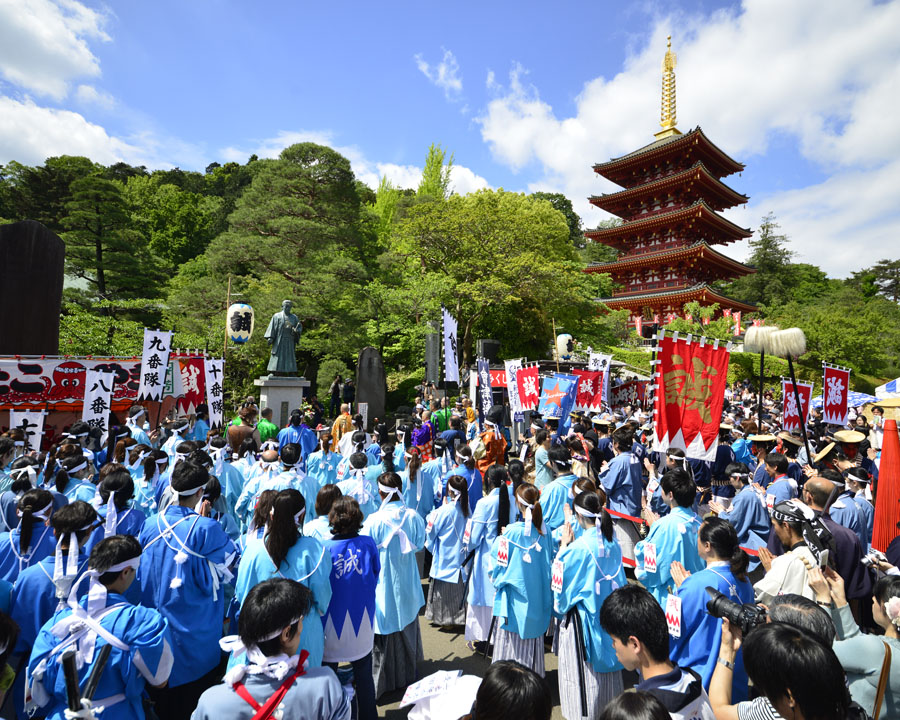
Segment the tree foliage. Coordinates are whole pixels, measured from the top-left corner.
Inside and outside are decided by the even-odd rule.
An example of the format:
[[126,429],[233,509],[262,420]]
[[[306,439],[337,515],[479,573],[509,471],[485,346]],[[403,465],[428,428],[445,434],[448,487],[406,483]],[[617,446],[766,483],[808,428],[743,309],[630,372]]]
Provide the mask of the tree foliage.
[[427,153],[421,181],[416,194],[421,198],[426,197],[438,200],[449,198],[451,174],[454,158],[452,152],[447,159],[447,152],[439,145],[431,144]]

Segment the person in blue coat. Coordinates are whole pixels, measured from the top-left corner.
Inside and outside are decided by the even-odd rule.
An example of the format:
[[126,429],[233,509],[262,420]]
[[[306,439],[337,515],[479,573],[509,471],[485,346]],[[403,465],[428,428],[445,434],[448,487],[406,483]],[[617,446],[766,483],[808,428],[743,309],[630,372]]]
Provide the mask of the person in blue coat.
[[427,517],[425,547],[433,556],[429,575],[431,579],[425,614],[426,619],[439,626],[464,625],[466,609],[466,572],[462,565],[465,529],[470,515],[465,478],[454,474],[448,481],[447,496],[442,505],[431,512]]
[[9,532],[0,534],[0,579],[15,584],[20,573],[54,552],[55,546],[55,539],[49,525],[49,519],[53,510],[53,497],[50,492],[40,489],[33,489],[24,493],[18,500],[17,510],[20,520],[19,525]]
[[93,465],[83,457],[67,457],[60,462],[61,468],[54,474],[54,483],[56,491],[65,495],[69,502],[80,500],[91,503],[96,493],[96,487],[90,480],[94,473]]
[[425,522],[416,511],[406,507],[402,500],[402,481],[397,473],[387,472],[378,478],[378,487],[381,500],[381,507],[365,520],[362,533],[371,537],[378,546],[381,569],[376,590],[373,661],[376,697],[393,690],[406,687],[415,680],[417,663],[423,661],[424,655],[418,615],[424,601],[415,553],[425,545]]
[[[735,495],[728,509],[717,503],[710,503],[710,510],[729,523],[735,528],[740,546],[755,550],[761,547],[766,547],[771,528],[771,517],[758,493],[750,485],[751,473],[745,463],[734,463],[726,469],[735,490]],[[755,557],[751,562],[751,571],[759,564]]]
[[165,441],[160,449],[161,449],[169,455],[170,461],[174,461],[177,454],[186,452],[178,446],[189,440],[189,430],[190,424],[189,419],[185,416],[179,416],[169,427],[172,433]]
[[423,470],[419,448],[414,447],[409,449],[406,468],[399,473],[403,484],[403,495],[405,504],[409,507],[416,510],[424,519],[435,509],[435,497],[434,474]]
[[852,492],[846,486],[842,487],[837,481],[836,484],[840,492],[827,509],[832,520],[856,533],[860,540],[861,547],[866,548],[868,544],[866,533],[865,519],[855,500]]
[[[607,496],[608,509],[632,517],[640,517],[642,503],[641,498],[643,490],[641,464],[631,452],[632,444],[632,435],[624,430],[620,429],[615,431],[612,437],[615,456],[600,473],[599,480]],[[634,546],[640,539],[639,531],[634,521],[619,517],[613,516],[613,522],[617,540],[622,548],[623,557],[629,560],[635,560]]]
[[146,519],[145,515],[139,508],[129,507],[134,495],[134,482],[129,472],[119,465],[107,474],[98,486],[97,509],[99,524],[88,539],[86,548],[88,552],[104,538],[119,534],[139,537]]
[[134,482],[135,490],[133,501],[133,506],[142,511],[148,517],[157,513],[157,506],[154,487],[161,474],[167,471],[169,462],[168,455],[160,450],[148,450],[137,466],[130,469]]
[[[274,449],[263,450],[259,463],[249,469],[246,482],[235,506],[235,511],[243,528],[247,526],[260,493],[266,490],[281,490],[289,488],[299,489],[296,485],[298,477],[292,473],[284,473],[288,468]],[[298,446],[293,445],[294,450],[289,452],[290,467],[293,467],[293,458],[299,458],[300,454]]]
[[308,418],[304,417],[300,410],[294,409],[291,414],[288,425],[279,432],[277,437],[279,453],[288,444],[297,444],[301,447],[302,463],[316,449],[318,442],[315,432],[307,424]]
[[768,454],[774,451],[778,439],[774,435],[768,434],[756,434],[748,436],[751,443],[750,449],[756,460],[755,468],[753,471],[753,484],[761,487],[766,488],[771,481],[771,477],[766,470],[765,463],[765,459]]
[[[0,494],[0,532],[9,532],[19,525],[18,508],[19,499],[27,492],[39,486],[39,478],[37,462],[33,457],[23,456],[13,461],[10,471],[11,483],[8,490]],[[68,499],[54,489],[49,489],[53,502],[53,507],[51,514],[68,503]]]
[[202,444],[206,445],[210,428],[209,421],[208,407],[205,403],[201,403],[196,409],[195,420],[189,434],[189,439]]
[[432,508],[437,506],[443,498],[444,480],[455,466],[454,459],[456,455],[455,450],[448,448],[445,442],[440,438],[436,438],[433,445],[434,458],[422,464],[419,472],[428,478],[433,488],[434,495]]
[[851,493],[863,520],[866,542],[863,546],[863,553],[867,552],[872,540],[874,521],[874,507],[866,498],[866,494],[871,478],[870,474],[864,469],[860,467],[852,467],[844,472],[846,486]]
[[160,717],[187,718],[220,661],[219,640],[225,613],[225,593],[222,584],[231,581],[236,548],[219,523],[208,517],[212,506],[202,498],[209,475],[206,469],[185,459],[172,472],[171,488],[177,500],[156,515],[147,519],[139,539],[144,549],[139,570],[142,606],[158,610],[169,623],[175,667],[179,669],[167,687],[151,692]]
[[[584,491],[575,497],[573,519],[563,526],[560,551],[551,570],[551,588],[554,593],[554,612],[562,618],[559,633],[559,692],[563,717],[572,720],[597,717],[606,704],[623,690],[622,667],[616,657],[611,638],[600,626],[600,609],[605,598],[618,588],[627,584],[620,547],[615,541],[612,518],[604,509],[606,498],[603,489],[596,492]],[[573,522],[582,529],[580,536],[576,539]],[[587,703],[586,708],[581,707],[582,687]],[[579,635],[583,640],[583,653],[578,643]],[[576,622],[580,627],[580,634],[576,632]]]
[[[473,511],[478,501],[483,495],[483,478],[481,473],[478,469],[470,447],[466,445],[458,448],[456,455],[457,465],[443,479],[443,497],[446,497],[446,487],[450,475],[459,475],[466,478],[470,511]],[[450,452],[449,447],[446,452]]]
[[777,503],[798,497],[798,488],[796,484],[787,474],[789,462],[785,456],[779,453],[772,452],[765,456],[763,463],[770,480],[766,487],[766,508],[771,512]]
[[[705,588],[712,587],[733,602],[741,604],[753,604],[755,592],[746,575],[750,557],[740,548],[737,533],[731,524],[720,518],[710,517],[703,522],[698,535],[698,552],[706,565],[705,569],[691,573],[679,562],[673,562],[672,574],[680,602],[680,629],[676,634],[670,625],[670,658],[676,665],[689,668],[701,676],[704,689],[708,691],[715,666],[721,641],[722,620],[706,611],[710,596]],[[747,700],[747,677],[739,651],[734,662],[733,676],[732,703]]]
[[712,482],[711,499],[718,499],[719,502],[728,501],[734,496],[734,490],[725,471],[729,465],[735,462],[735,454],[731,446],[733,426],[723,422],[720,426],[719,438],[716,451],[716,456],[711,469]]
[[470,648],[474,650],[474,643],[482,643],[488,640],[493,609],[494,589],[491,579],[491,548],[494,540],[508,524],[515,521],[516,513],[512,487],[507,484],[510,475],[503,466],[494,465],[488,468],[485,478],[485,489],[487,493],[477,504],[474,512],[467,522],[463,538],[466,557],[464,561],[469,575],[468,585],[465,638]]
[[[68,716],[66,684],[61,661],[62,650],[75,649],[79,686],[83,687],[105,645],[112,647],[94,696],[95,706],[102,705],[104,720],[144,720],[143,697],[145,689],[154,693],[167,684],[174,666],[182,674],[192,671],[188,666],[173,664],[172,639],[167,620],[155,609],[131,604],[125,597],[141,561],[141,545],[133,536],[119,535],[104,540],[92,550],[88,563],[89,569],[72,589],[65,607],[57,612],[40,630],[28,663],[27,678],[33,712],[50,720],[61,720]],[[196,703],[195,697],[190,705],[185,703],[175,711],[160,716],[177,720],[188,717]],[[87,592],[79,601],[80,584],[87,584]]]
[[668,515],[654,520],[648,513],[649,531],[645,539],[635,545],[636,570],[634,575],[665,609],[667,595],[674,590],[671,573],[671,563],[678,560],[690,573],[702,569],[703,565],[697,550],[697,539],[700,521],[692,509],[696,494],[696,485],[684,470],[676,469],[665,474],[660,483],[663,499],[671,509]]
[[555,475],[554,479],[540,490],[541,495],[540,502],[544,521],[551,532],[562,526],[566,519],[564,507],[568,505],[570,510],[574,496],[572,488],[577,478],[572,471],[572,459],[571,452],[564,444],[552,445],[546,454],[552,471]]
[[131,435],[138,443],[151,447],[155,447],[153,440],[148,433],[149,424],[147,424],[147,416],[145,408],[139,405],[133,405],[129,410],[126,425]]
[[307,457],[306,466],[306,472],[308,476],[314,479],[320,489],[326,485],[337,483],[337,469],[341,458],[340,454],[331,450],[332,440],[330,433],[325,433],[320,438],[318,448]]
[[532,485],[520,485],[515,496],[517,508],[524,519],[507,525],[491,546],[491,581],[494,585],[493,632],[490,639],[494,644],[493,662],[504,660],[514,660],[544,677],[544,634],[549,626],[554,603],[547,580],[553,560],[550,533],[543,519],[538,489]]
[[336,484],[342,495],[356,498],[365,519],[378,509],[380,500],[377,488],[377,481],[368,474],[368,461],[366,455],[360,451],[351,455],[349,459],[350,469],[346,479],[340,481]]
[[244,483],[243,474],[232,464],[232,454],[225,438],[219,436],[215,436],[210,439],[207,451],[213,463],[212,473],[219,481],[227,513],[239,524],[239,519],[235,511],[235,507],[242,491]]
[[335,502],[343,496],[340,490],[336,484],[327,484],[318,491],[315,502],[316,517],[312,520],[307,520],[303,525],[303,535],[316,538],[324,543],[332,538],[333,533],[331,529],[330,512]]
[[296,489],[287,489],[279,492],[274,501],[263,542],[250,543],[240,560],[235,588],[235,599],[241,605],[253,586],[272,577],[284,577],[298,581],[312,591],[313,601],[304,622],[300,643],[309,654],[309,667],[321,667],[324,648],[324,632],[322,620],[331,599],[331,587],[329,579],[332,568],[331,556],[323,543],[317,539],[302,535],[300,531],[306,510],[303,496]]

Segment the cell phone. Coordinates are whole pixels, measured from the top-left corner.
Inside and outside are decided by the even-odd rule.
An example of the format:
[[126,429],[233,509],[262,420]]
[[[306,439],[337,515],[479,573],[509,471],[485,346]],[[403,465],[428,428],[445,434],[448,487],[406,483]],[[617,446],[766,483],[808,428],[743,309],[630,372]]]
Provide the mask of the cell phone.
[[820,553],[819,560],[819,567],[822,568],[827,567],[830,553],[830,550],[826,549]]

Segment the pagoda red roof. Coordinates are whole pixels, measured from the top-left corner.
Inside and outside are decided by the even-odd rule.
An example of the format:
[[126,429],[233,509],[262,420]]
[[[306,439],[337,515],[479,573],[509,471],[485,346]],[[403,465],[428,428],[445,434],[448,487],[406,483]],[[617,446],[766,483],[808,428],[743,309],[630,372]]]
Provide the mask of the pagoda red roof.
[[[689,206],[668,212],[658,213],[645,218],[628,222],[614,227],[589,230],[584,233],[585,237],[612,247],[616,247],[626,251],[629,247],[628,238],[644,236],[651,232],[678,224],[698,222],[718,235],[717,243],[727,243],[751,237],[752,231],[738,226],[717,213],[701,200]],[[691,231],[696,235],[696,230]]]
[[660,305],[664,302],[671,304],[682,304],[693,301],[698,301],[710,304],[717,303],[723,307],[749,312],[753,312],[757,310],[756,306],[745,303],[726,297],[705,283],[662,291],[653,291],[642,293],[636,293],[608,298],[600,298],[601,302],[611,309],[639,309],[646,306],[652,307]]
[[613,262],[605,263],[592,263],[586,267],[586,272],[617,274],[621,272],[644,267],[652,267],[669,266],[680,260],[701,260],[708,265],[713,265],[723,270],[723,276],[728,277],[742,276],[755,273],[756,269],[735,260],[715,250],[702,240],[691,245],[641,255],[625,256]]
[[690,160],[702,162],[715,177],[723,177],[743,170],[744,165],[730,157],[707,138],[701,129],[698,127],[682,135],[675,135],[660,139],[626,155],[593,166],[595,172],[624,187],[631,187],[642,183],[646,168],[659,165],[673,155],[686,152]]
[[698,161],[691,167],[647,183],[617,192],[588,198],[592,204],[613,214],[622,217],[628,214],[628,209],[630,205],[646,198],[652,198],[667,191],[685,185],[694,197],[704,200],[713,209],[719,210],[745,203],[750,199],[729,187],[711,173],[702,162]]

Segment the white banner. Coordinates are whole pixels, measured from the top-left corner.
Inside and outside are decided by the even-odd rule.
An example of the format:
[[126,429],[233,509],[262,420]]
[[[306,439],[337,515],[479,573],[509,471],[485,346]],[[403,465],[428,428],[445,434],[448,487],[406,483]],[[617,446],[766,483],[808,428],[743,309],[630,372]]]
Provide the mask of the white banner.
[[517,372],[522,369],[522,365],[521,360],[509,360],[504,361],[506,373],[506,381],[508,393],[510,409],[511,413],[521,413],[523,410],[519,396],[517,381]]
[[101,446],[106,443],[108,428],[108,420],[111,407],[111,396],[115,380],[115,374],[111,372],[105,372],[87,369],[85,381],[85,394],[82,412],[82,419],[92,428],[99,428],[102,433],[100,440]]
[[600,383],[602,383],[602,402],[609,404],[609,392],[610,372],[612,355],[608,354],[591,353],[589,357],[588,370],[595,371],[601,371],[603,374]]
[[458,327],[456,319],[442,306],[444,356],[445,370],[445,382],[450,382],[459,383],[458,353],[457,333]]
[[25,451],[40,450],[45,415],[44,411],[24,411],[10,410],[10,414],[9,429],[17,428],[22,430],[25,437]]
[[205,378],[207,401],[209,412],[209,424],[211,428],[222,426],[224,410],[224,394],[223,390],[224,376],[224,359],[205,359]]
[[363,422],[363,427],[366,428],[368,427],[368,402],[357,402],[357,413],[362,416]]
[[168,367],[172,336],[172,332],[146,329],[145,327],[141,369],[140,387],[138,393],[138,399],[146,399],[161,400]]

